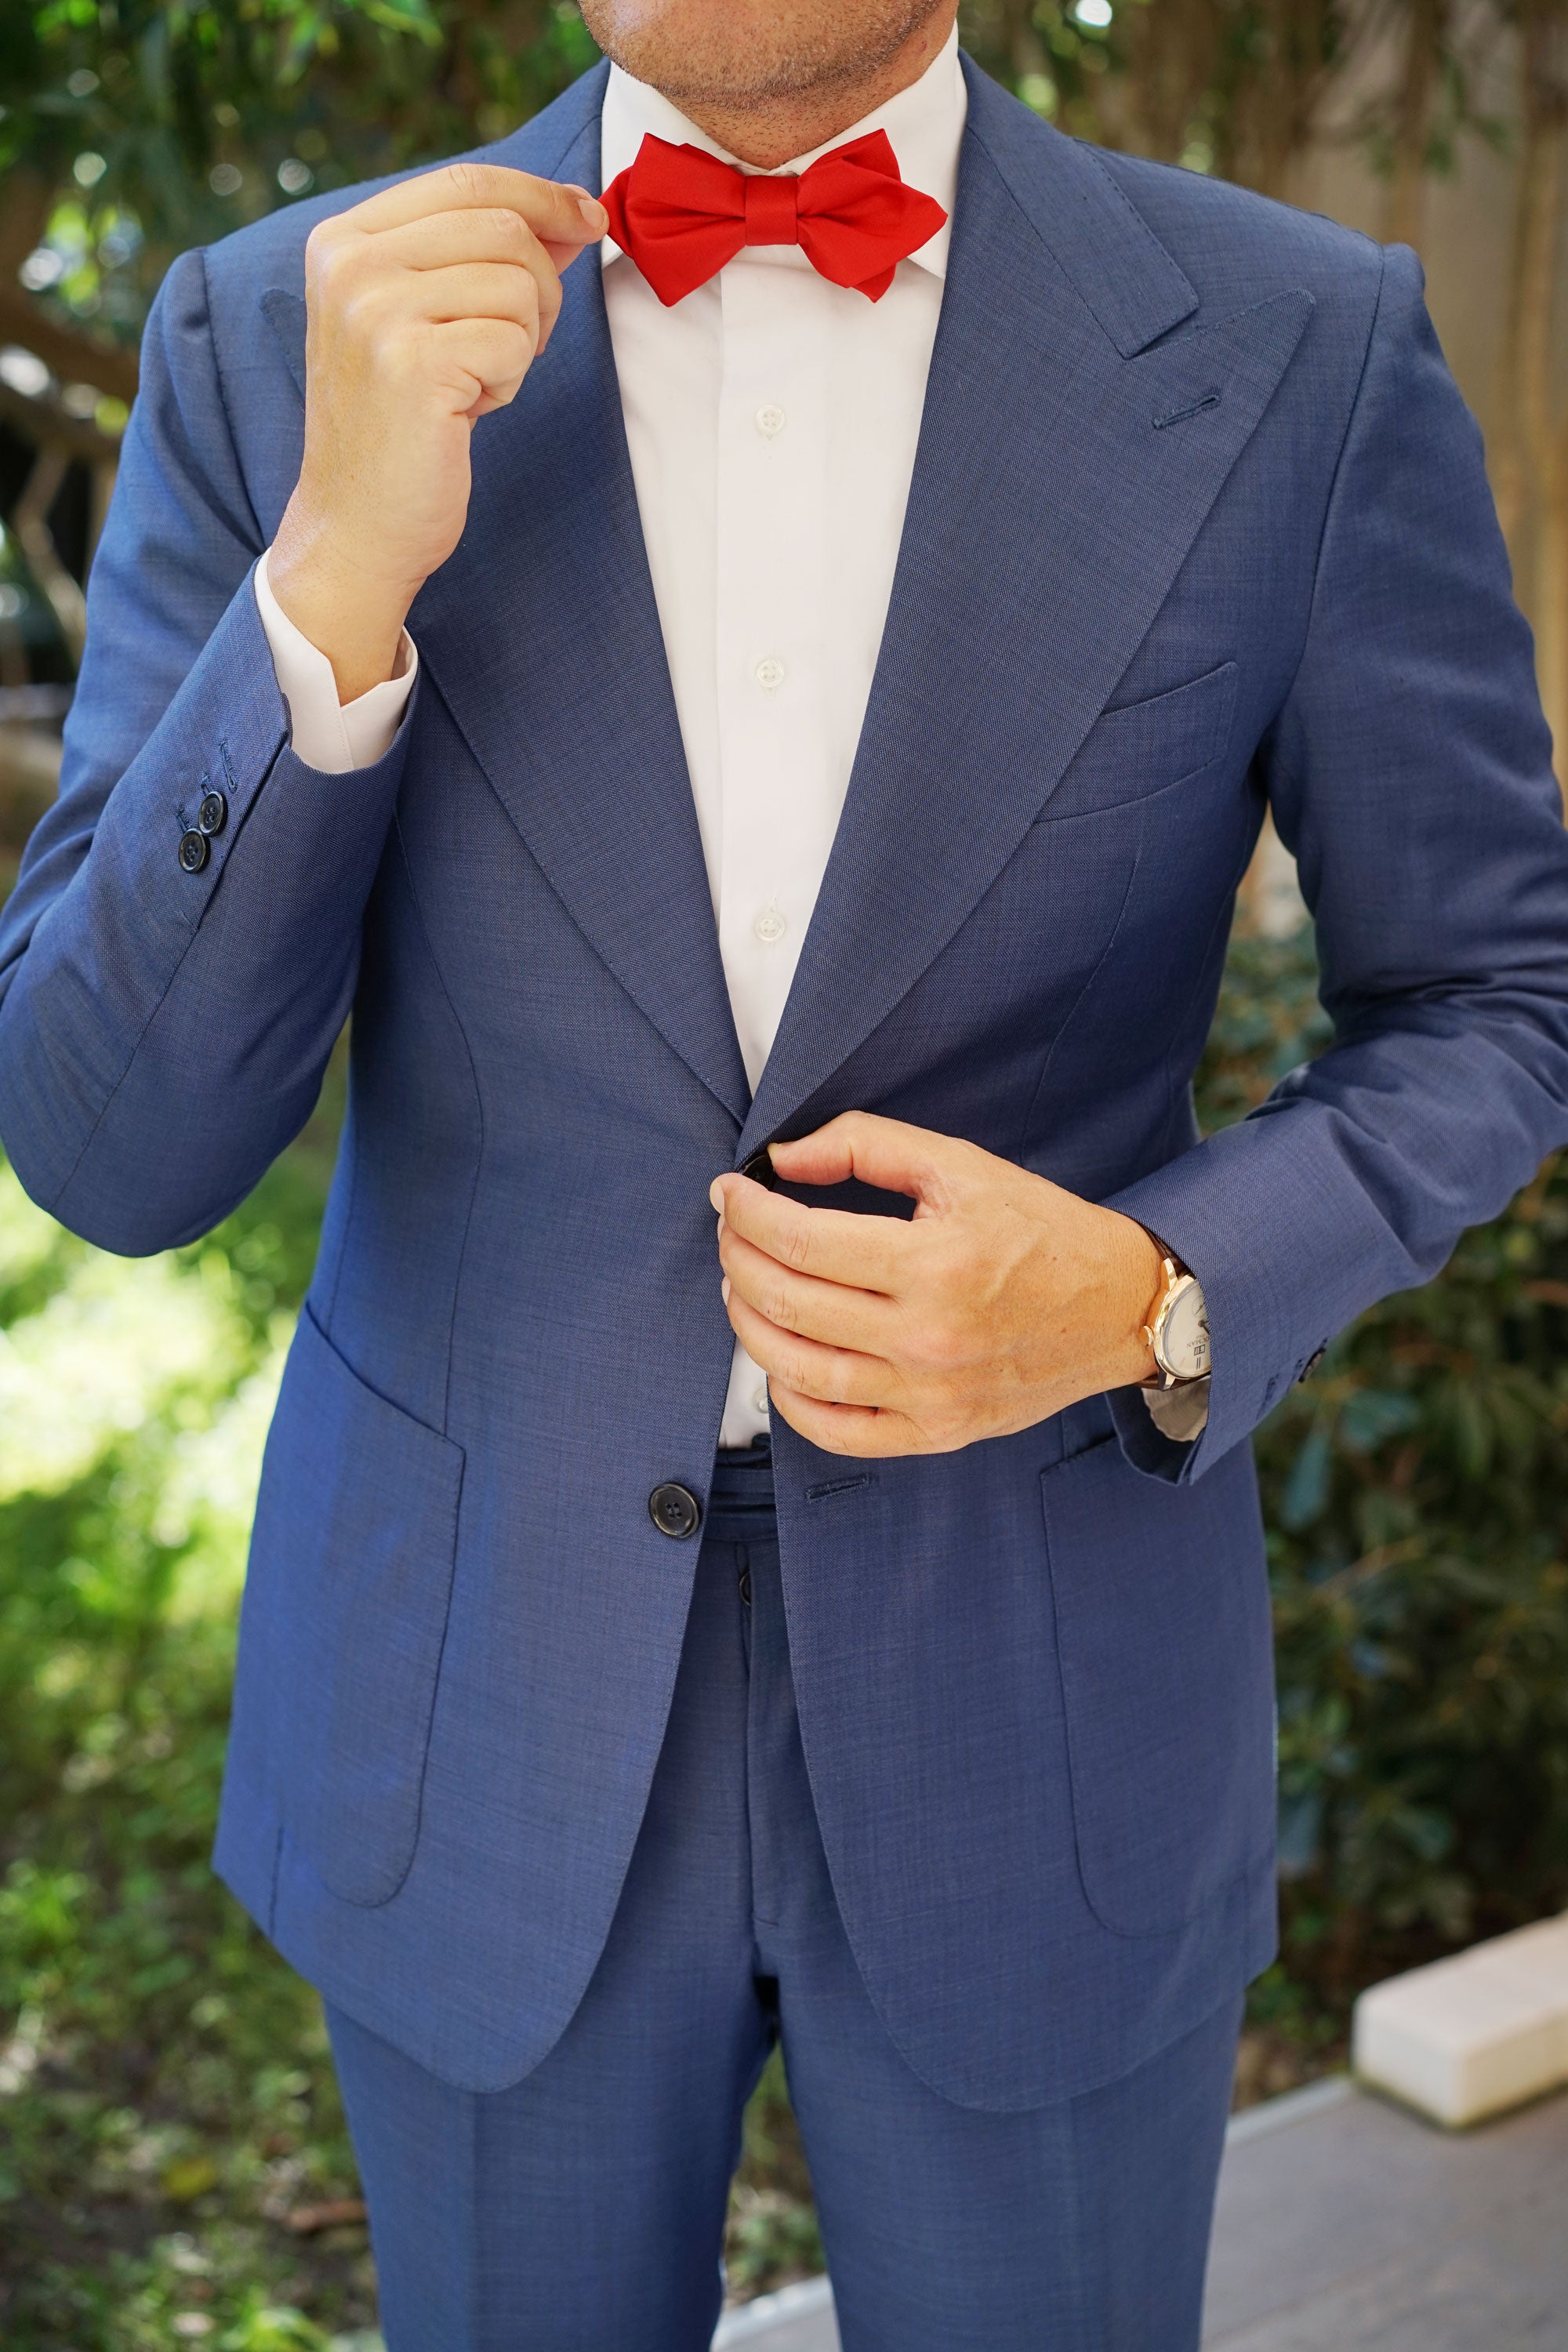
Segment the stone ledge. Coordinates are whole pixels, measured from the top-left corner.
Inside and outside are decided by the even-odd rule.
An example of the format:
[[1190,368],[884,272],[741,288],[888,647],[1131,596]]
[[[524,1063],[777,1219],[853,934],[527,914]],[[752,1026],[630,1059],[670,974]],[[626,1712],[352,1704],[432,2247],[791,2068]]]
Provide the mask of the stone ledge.
[[1355,2007],[1352,2063],[1361,2078],[1448,2127],[1461,2127],[1522,2105],[1568,2083],[1568,1915],[1489,1940],[1460,1955],[1407,1972],[1363,1992]]

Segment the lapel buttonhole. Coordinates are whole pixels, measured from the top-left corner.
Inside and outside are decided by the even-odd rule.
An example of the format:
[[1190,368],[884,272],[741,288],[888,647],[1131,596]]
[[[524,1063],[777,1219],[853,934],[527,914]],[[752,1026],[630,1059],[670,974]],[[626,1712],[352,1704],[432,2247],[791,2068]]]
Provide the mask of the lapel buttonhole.
[[1220,387],[1212,387],[1200,396],[1184,403],[1154,415],[1152,421],[1154,429],[1160,430],[1184,421],[1196,414],[1217,405],[1223,397]]

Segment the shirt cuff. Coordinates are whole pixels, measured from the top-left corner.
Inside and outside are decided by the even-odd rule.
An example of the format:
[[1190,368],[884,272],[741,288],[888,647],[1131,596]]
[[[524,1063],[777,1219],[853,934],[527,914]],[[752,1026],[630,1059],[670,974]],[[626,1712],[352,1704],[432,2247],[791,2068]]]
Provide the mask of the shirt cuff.
[[1169,1389],[1144,1389],[1142,1392],[1147,1410],[1163,1436],[1178,1443],[1192,1444],[1204,1433],[1208,1420],[1210,1374],[1179,1383]]
[[394,675],[347,705],[341,703],[331,662],[282,612],[271,590],[268,572],[269,551],[261,557],[254,574],[255,595],[279,685],[289,709],[292,750],[302,762],[323,772],[339,773],[372,765],[384,756],[395,738],[417,674],[417,652],[406,629],[402,632]]

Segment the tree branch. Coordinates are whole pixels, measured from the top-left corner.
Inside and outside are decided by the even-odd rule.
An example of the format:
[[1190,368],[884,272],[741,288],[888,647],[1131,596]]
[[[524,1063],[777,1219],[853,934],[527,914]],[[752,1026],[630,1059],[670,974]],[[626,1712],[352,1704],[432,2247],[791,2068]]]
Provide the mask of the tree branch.
[[16,343],[32,352],[65,382],[85,382],[128,403],[134,399],[138,379],[137,356],[127,350],[111,348],[58,322],[19,289],[0,282],[0,344]]

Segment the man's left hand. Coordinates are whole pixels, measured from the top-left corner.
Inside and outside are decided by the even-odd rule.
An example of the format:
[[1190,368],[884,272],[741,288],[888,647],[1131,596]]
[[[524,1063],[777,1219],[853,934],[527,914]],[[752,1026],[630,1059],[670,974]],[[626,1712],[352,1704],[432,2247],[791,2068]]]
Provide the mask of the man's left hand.
[[848,1112],[810,1136],[770,1148],[776,1174],[793,1183],[826,1187],[855,1176],[873,1187],[914,1196],[911,1221],[798,1204],[735,1172],[713,1182],[726,1307],[737,1338],[767,1375],[773,1410],[822,1450],[861,1457],[944,1452],[1031,1426],[1084,1397],[1150,1379],[1155,1367],[1142,1328],[1160,1287],[1161,1252],[1141,1226],[969,1143],[867,1113]]

